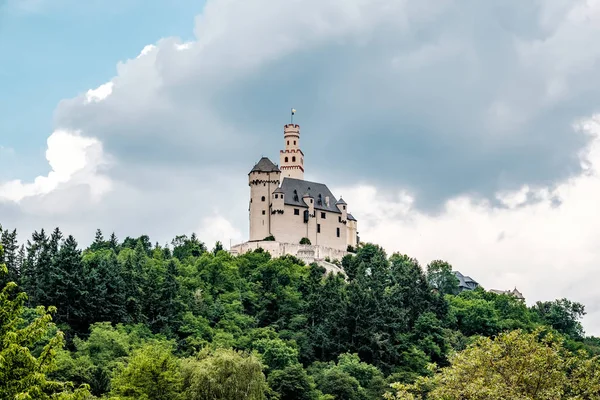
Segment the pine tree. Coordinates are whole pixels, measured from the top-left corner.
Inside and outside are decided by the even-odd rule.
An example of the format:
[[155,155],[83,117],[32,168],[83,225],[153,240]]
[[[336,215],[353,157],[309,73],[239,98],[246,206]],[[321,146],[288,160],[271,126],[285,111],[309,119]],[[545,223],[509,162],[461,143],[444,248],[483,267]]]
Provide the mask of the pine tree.
[[108,242],[108,247],[116,253],[118,254],[119,250],[119,245],[117,237],[114,232],[112,232]]
[[[52,399],[75,400],[85,399],[89,394],[87,388],[82,388],[73,393],[69,390],[73,384],[49,380],[47,375],[53,368],[55,364],[56,352],[63,347],[64,341],[62,331],[53,332],[51,313],[55,311],[54,307],[45,308],[41,306],[35,309],[35,318],[28,324],[22,317],[27,296],[24,292],[19,293],[16,283],[10,282],[0,290],[0,399],[33,399],[48,400]],[[36,345],[42,345],[38,357],[31,349]],[[0,277],[8,272],[5,265],[0,264]],[[0,245],[0,255],[2,252],[2,245]]]
[[95,238],[93,243],[90,245],[89,250],[93,251],[97,251],[105,248],[109,246],[107,242],[105,242],[101,229],[97,229],[95,234]]
[[5,252],[3,261],[7,267],[8,273],[6,277],[8,281],[19,282],[20,277],[20,273],[19,266],[17,262],[18,252],[17,232],[16,229],[11,232],[7,230],[2,231],[1,242],[4,248]]
[[39,304],[39,299],[44,297],[42,292],[44,285],[42,281],[42,272],[49,267],[51,262],[48,249],[48,238],[45,233],[44,228],[40,232],[34,231],[31,240],[27,240],[26,254],[21,271],[22,281],[22,288],[28,295],[28,305],[32,305]]
[[76,241],[73,236],[69,235],[60,248],[57,255],[52,264],[51,278],[49,288],[49,303],[57,306],[58,310],[57,317],[57,321],[67,323],[74,329],[79,332],[85,329],[84,325],[85,317],[85,309],[82,304],[86,296],[81,260],[81,252]]

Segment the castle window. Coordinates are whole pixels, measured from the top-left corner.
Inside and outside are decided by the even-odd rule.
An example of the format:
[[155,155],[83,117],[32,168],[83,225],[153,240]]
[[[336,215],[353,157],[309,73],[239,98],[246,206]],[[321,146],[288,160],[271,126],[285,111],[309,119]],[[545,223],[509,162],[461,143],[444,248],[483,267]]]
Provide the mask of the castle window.
[[321,225],[319,224],[317,224],[317,233],[320,233],[321,231]]
[[300,209],[294,209],[294,215],[300,215],[299,210]]
[[346,210],[346,206],[343,206],[343,209]]
[[266,199],[265,196],[262,196],[261,198],[261,202],[262,200],[263,202],[267,200]]
[[338,217],[338,218],[338,219],[341,224],[342,220],[341,216]]
[[294,145],[296,145],[296,141],[294,141]]
[[262,215],[265,215],[266,213],[266,211],[264,210],[262,210]]
[[275,199],[278,199],[278,194],[275,194]]
[[340,229],[338,226],[337,231],[337,236],[339,239],[340,235]]
[[312,204],[313,203],[313,199],[310,199],[310,203]]
[[296,161],[296,157],[294,155],[292,158],[292,162],[295,162]]
[[325,212],[321,212],[321,217],[322,219],[326,219],[326,213]]
[[289,139],[287,142],[287,145],[291,144],[290,143]]
[[285,161],[287,164],[288,160],[288,157],[285,157]]

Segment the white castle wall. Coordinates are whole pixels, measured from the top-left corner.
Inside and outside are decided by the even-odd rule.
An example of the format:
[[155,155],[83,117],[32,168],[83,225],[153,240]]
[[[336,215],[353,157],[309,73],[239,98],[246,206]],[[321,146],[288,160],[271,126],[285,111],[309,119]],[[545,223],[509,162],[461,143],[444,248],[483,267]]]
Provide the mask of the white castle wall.
[[283,243],[275,241],[253,241],[235,245],[230,249],[230,253],[234,255],[240,255],[261,248],[270,253],[273,258],[280,257],[284,255],[293,255],[308,264],[315,262],[324,267],[330,272],[343,272],[342,269],[331,263],[325,262],[326,258],[333,260],[341,260],[344,256],[348,254],[347,252],[328,247],[316,245],[304,245],[289,243]]

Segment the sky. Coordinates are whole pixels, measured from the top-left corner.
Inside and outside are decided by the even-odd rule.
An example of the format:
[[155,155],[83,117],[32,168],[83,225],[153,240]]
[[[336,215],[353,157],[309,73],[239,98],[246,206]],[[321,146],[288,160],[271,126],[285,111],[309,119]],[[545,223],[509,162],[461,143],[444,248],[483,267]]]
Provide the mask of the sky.
[[600,59],[600,0],[276,0],[141,1],[135,0],[0,0],[0,223],[7,229],[17,228],[24,242],[33,230],[60,228],[87,246],[97,228],[125,237],[146,234],[163,245],[179,234],[195,233],[211,247],[219,239],[227,245],[248,239],[248,171],[264,155],[276,162],[291,107],[297,110],[295,121],[301,125],[301,146],[305,155],[306,179],[323,182],[346,201],[358,221],[361,240],[382,245],[388,253],[398,252],[415,257],[423,264],[442,258],[489,289],[519,289],[530,303],[564,297],[586,304],[584,326],[588,334],[600,335],[600,291],[595,290],[600,262],[600,177],[600,82],[597,78]]

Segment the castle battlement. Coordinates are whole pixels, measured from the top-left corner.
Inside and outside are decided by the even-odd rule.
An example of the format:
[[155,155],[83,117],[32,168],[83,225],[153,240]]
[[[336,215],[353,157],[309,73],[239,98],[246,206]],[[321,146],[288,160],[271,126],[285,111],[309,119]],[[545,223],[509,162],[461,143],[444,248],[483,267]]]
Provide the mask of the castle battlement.
[[287,255],[291,255],[297,257],[307,264],[316,263],[326,268],[328,272],[339,273],[344,274],[344,271],[339,267],[325,260],[340,260],[349,252],[323,246],[315,245],[305,245],[289,243],[283,243],[275,241],[251,241],[232,246],[229,252],[233,255],[241,255],[261,248],[265,251],[270,253],[271,257],[275,258]]
[[[304,180],[304,155],[300,147],[299,124],[284,124],[284,149],[280,151],[280,164],[276,165],[266,157],[262,157],[249,173],[248,181],[250,188],[249,211],[249,225],[250,229],[249,242],[234,246],[232,250],[239,254],[257,248],[257,243],[276,257],[285,254],[292,254],[306,260],[313,259],[323,263],[325,258],[340,259],[345,255],[348,248],[355,248],[359,242],[356,220],[348,214],[346,203],[341,199],[337,199],[325,184]],[[299,247],[300,241],[312,243],[314,247]],[[263,241],[270,238],[276,241]]]

